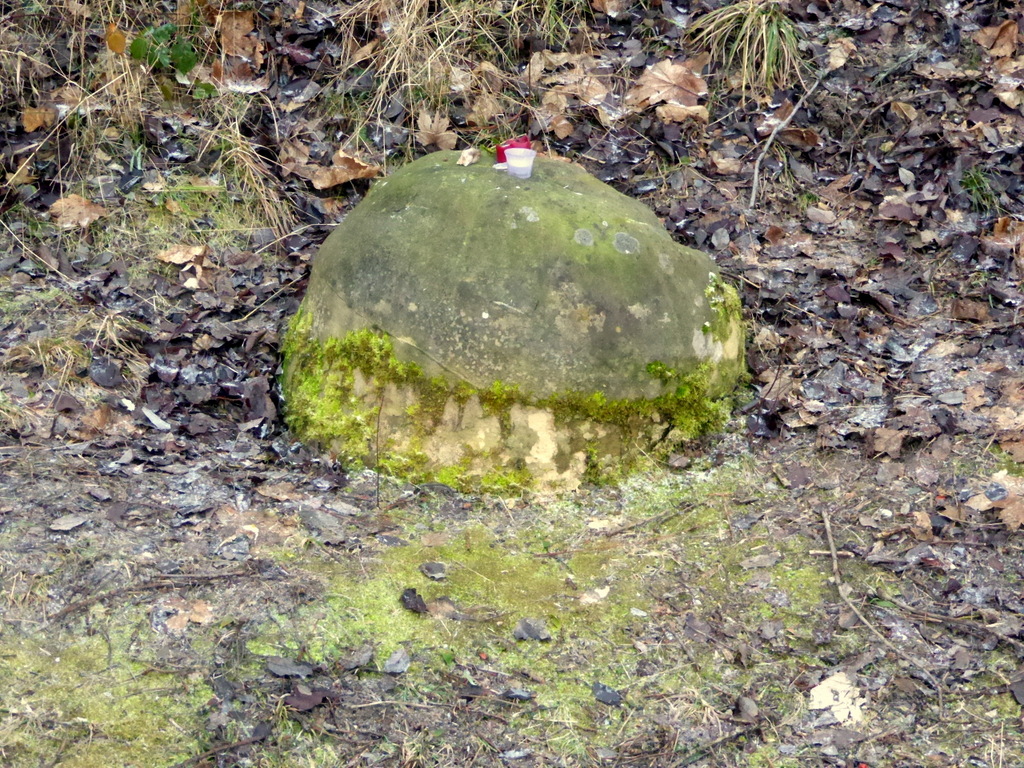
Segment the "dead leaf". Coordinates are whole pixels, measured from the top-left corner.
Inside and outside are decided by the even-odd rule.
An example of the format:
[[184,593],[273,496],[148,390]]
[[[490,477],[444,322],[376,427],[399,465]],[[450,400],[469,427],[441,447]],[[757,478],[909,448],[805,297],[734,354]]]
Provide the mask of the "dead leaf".
[[88,522],[90,518],[84,515],[76,514],[70,514],[61,517],[51,522],[49,528],[54,531],[61,532],[66,532],[74,529]]
[[202,264],[208,252],[208,246],[204,245],[194,246],[180,245],[176,245],[159,252],[155,256],[156,259],[167,263],[182,265]]
[[819,684],[811,689],[808,705],[809,709],[828,709],[841,724],[857,724],[863,720],[863,708],[865,701],[859,690],[846,672],[839,672],[824,680]]
[[182,266],[183,286],[190,290],[198,290],[201,286],[201,281],[206,267],[205,260],[209,253],[208,245],[196,246],[176,245],[157,253],[155,257],[161,261]]
[[312,182],[314,187],[319,190],[331,187],[357,179],[373,178],[380,174],[381,167],[368,163],[347,154],[341,150],[337,150],[332,159],[332,166],[325,168],[321,167],[313,173]]
[[833,71],[844,66],[852,53],[856,50],[856,43],[853,39],[847,38],[839,38],[828,44],[828,60],[827,67],[828,71]]
[[910,204],[906,200],[904,195],[891,195],[885,197],[883,201],[877,208],[877,216],[882,219],[897,220],[907,222],[915,222],[920,220],[921,214]]
[[492,95],[488,93],[483,93],[474,100],[471,111],[467,114],[466,119],[469,124],[479,126],[488,124],[496,117],[503,114],[503,109],[497,99]]
[[770,225],[766,231],[764,237],[771,245],[776,246],[778,245],[786,239],[786,231],[776,225]]
[[715,173],[722,175],[732,175],[737,174],[743,169],[743,161],[738,158],[729,158],[717,151],[711,151],[708,158]]
[[980,241],[985,252],[996,256],[1002,256],[1014,253],[1019,258],[1024,251],[1024,223],[1007,217],[997,219],[990,234],[981,236]]
[[917,119],[918,115],[918,110],[908,103],[897,101],[892,103],[890,107],[893,113],[906,122],[911,123]]
[[290,482],[285,481],[276,483],[265,483],[257,487],[256,492],[260,495],[278,501],[291,501],[305,499],[305,494],[295,492],[295,485]]
[[553,118],[550,124],[549,128],[555,135],[559,139],[564,139],[572,135],[575,130],[575,126],[565,117],[560,115]]
[[770,552],[750,557],[744,560],[739,563],[740,567],[746,570],[750,570],[764,568],[771,568],[781,560],[781,554],[776,552]]
[[1008,454],[1013,461],[1017,463],[1024,463],[1024,439],[1012,440],[1001,442],[998,446]]
[[707,107],[702,105],[694,106],[684,106],[676,104],[664,104],[657,107],[655,111],[658,118],[664,122],[684,122],[692,120],[701,123],[707,123],[709,119],[709,113]]
[[201,600],[197,600],[191,605],[191,610],[188,616],[190,622],[202,625],[210,623],[214,620],[214,615],[211,606],[205,601]]
[[425,547],[439,547],[444,546],[450,542],[451,538],[449,534],[441,532],[430,532],[423,535],[421,539],[421,544]]
[[233,92],[250,94],[257,93],[267,90],[270,84],[269,74],[257,77],[253,63],[242,57],[229,56],[215,61],[211,68],[210,80],[215,84]]
[[58,200],[50,207],[50,214],[62,228],[88,227],[92,223],[108,213],[103,206],[95,204],[76,194],[72,194]]
[[167,628],[175,632],[182,632],[187,627],[189,622],[188,615],[182,611],[167,618],[164,623]]
[[431,114],[425,111],[420,113],[417,121],[419,130],[415,134],[416,140],[425,146],[434,145],[443,150],[453,150],[456,146],[458,137],[454,132],[448,131],[449,119],[439,112]]
[[554,52],[550,50],[534,52],[524,73],[526,80],[533,85],[540,82],[545,72],[551,71],[563,66],[568,63],[579,61],[580,55],[567,52]]
[[40,129],[49,127],[57,120],[57,111],[50,107],[31,107],[23,110],[22,115],[22,125],[26,133],[30,133]]
[[462,166],[468,166],[477,163],[481,156],[480,150],[473,148],[468,148],[463,150],[457,162],[457,165]]
[[1018,25],[1016,20],[1008,20],[999,25],[982,28],[973,34],[972,39],[988,51],[990,55],[996,58],[1010,57],[1014,55],[1018,38]]
[[1024,526],[1024,498],[1017,495],[1011,503],[1001,508],[999,512],[1000,519],[1006,526],[1008,530],[1015,531]]
[[108,49],[114,53],[119,54],[124,54],[126,47],[126,35],[113,23],[108,23],[105,37],[105,41]]
[[778,137],[781,142],[787,145],[801,150],[808,151],[817,148],[822,142],[821,138],[814,130],[807,128],[786,128],[779,132]]
[[587,590],[580,595],[579,602],[584,605],[589,605],[598,603],[604,600],[610,592],[610,587],[606,586]]
[[254,30],[254,11],[222,11],[220,15],[220,32],[222,52],[225,56],[238,57],[245,60],[258,69],[263,62],[262,49],[262,44],[258,38],[252,34]]
[[591,0],[591,7],[598,13],[604,14],[615,20],[629,9],[632,0]]
[[817,206],[812,206],[805,209],[805,214],[810,221],[825,225],[829,225],[834,224],[837,218],[835,213],[825,208]]
[[663,102],[692,107],[697,106],[699,99],[707,94],[707,86],[705,81],[687,66],[690,62],[679,64],[667,59],[653,65],[640,77],[636,85],[626,94],[626,103],[640,109]]
[[957,320],[967,320],[975,322],[988,322],[991,318],[989,308],[986,304],[976,301],[960,298],[952,300],[951,311],[951,316]]
[[867,434],[867,446],[870,452],[877,455],[883,453],[895,459],[900,457],[904,438],[904,432],[900,430],[882,427],[878,427]]
[[215,619],[211,606],[206,601],[198,600],[190,602],[178,597],[173,597],[162,602],[163,610],[169,612],[173,611],[173,614],[167,617],[163,624],[172,632],[183,632],[190,623],[197,624],[209,624]]

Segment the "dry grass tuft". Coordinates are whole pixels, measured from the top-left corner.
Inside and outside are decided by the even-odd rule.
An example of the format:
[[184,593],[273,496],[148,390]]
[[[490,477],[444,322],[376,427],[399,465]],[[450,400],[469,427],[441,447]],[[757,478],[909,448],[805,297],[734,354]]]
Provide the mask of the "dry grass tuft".
[[800,34],[795,23],[786,15],[779,0],[740,0],[714,10],[697,19],[689,31],[690,38],[697,45],[709,51],[726,73],[737,78],[739,91],[749,91],[757,95],[768,95],[776,88],[789,88],[803,82],[803,63],[799,52]]
[[589,14],[589,5],[582,0],[512,0],[508,2],[481,0],[407,0],[359,0],[343,10],[338,21],[346,39],[353,40],[341,77],[345,79],[364,72],[373,76],[374,84],[365,112],[372,117],[384,114],[394,99],[411,111],[432,110],[447,106],[453,93],[464,94],[477,85],[469,74],[476,62],[485,61],[493,65],[490,73],[515,71],[530,38],[556,49],[567,48],[575,35],[586,30],[580,22]]

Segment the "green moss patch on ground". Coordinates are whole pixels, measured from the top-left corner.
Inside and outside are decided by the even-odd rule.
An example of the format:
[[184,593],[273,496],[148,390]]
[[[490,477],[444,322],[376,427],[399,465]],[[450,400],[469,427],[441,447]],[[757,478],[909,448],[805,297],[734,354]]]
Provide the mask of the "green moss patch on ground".
[[156,661],[135,646],[138,623],[147,620],[142,611],[132,610],[109,621],[99,609],[92,617],[98,632],[88,634],[55,631],[20,633],[8,630],[0,636],[0,674],[5,682],[0,688],[0,761],[6,765],[57,764],[74,768],[108,768],[113,765],[146,768],[168,765],[202,751],[197,738],[212,691],[200,676],[162,671]]
[[[728,691],[753,690],[781,721],[802,711],[804,698],[779,681],[798,676],[804,667],[856,652],[865,640],[863,629],[852,629],[823,646],[813,634],[812,617],[836,599],[829,582],[831,561],[810,556],[806,538],[778,539],[765,525],[737,528],[734,500],[753,491],[778,495],[747,460],[709,471],[680,476],[660,474],[637,477],[620,486],[614,514],[604,519],[570,498],[546,504],[543,516],[495,508],[492,515],[475,516],[458,526],[439,524],[409,509],[400,518],[402,545],[384,547],[360,566],[320,562],[315,571],[328,584],[324,599],[289,616],[280,616],[247,646],[255,655],[303,655],[327,666],[366,643],[375,647],[373,667],[378,669],[401,646],[413,657],[409,671],[396,677],[391,697],[409,701],[446,695],[453,681],[527,688],[536,693],[535,702],[505,710],[501,716],[563,753],[583,757],[594,744],[613,745],[639,726],[618,709],[596,702],[590,685],[599,681],[621,692],[632,710],[643,710],[646,702],[668,702],[670,710],[688,713],[729,710]],[[401,594],[412,587],[429,603],[446,596],[463,619],[416,613],[401,606]],[[553,637],[550,642],[516,641],[512,631],[522,618],[542,619]],[[425,562],[444,562],[449,576],[443,582],[431,582],[418,569]],[[787,654],[772,653],[757,633],[770,631]],[[706,622],[726,616],[732,636],[725,638]],[[779,558],[761,568],[749,568],[749,559],[770,552]],[[667,611],[677,614],[671,622],[651,622]],[[648,531],[642,522],[659,519]]]

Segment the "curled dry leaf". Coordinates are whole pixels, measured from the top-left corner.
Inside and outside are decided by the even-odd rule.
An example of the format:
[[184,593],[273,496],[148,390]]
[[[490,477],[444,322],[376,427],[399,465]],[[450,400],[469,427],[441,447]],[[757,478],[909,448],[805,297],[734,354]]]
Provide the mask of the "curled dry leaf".
[[107,210],[103,206],[93,203],[77,194],[72,194],[57,200],[50,208],[50,214],[60,227],[64,228],[87,227],[92,223],[107,214]]
[[425,111],[420,113],[417,121],[419,130],[415,134],[417,141],[425,146],[434,145],[443,150],[453,150],[457,143],[457,134],[448,130],[449,119],[439,112],[431,114]]
[[468,166],[474,164],[479,161],[481,154],[479,150],[475,148],[468,148],[463,150],[457,162],[458,166]]
[[341,150],[337,150],[332,159],[332,166],[325,168],[320,168],[315,171],[312,177],[313,186],[317,189],[324,189],[357,179],[373,178],[379,175],[381,168],[376,165],[368,163],[349,155]]

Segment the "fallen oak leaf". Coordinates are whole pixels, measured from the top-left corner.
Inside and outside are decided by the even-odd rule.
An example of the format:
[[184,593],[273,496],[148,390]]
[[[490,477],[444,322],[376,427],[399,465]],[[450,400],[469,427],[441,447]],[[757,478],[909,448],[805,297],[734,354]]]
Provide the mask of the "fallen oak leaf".
[[72,228],[76,227],[85,228],[109,212],[103,207],[75,194],[71,194],[54,202],[49,209],[50,214],[62,228]]

